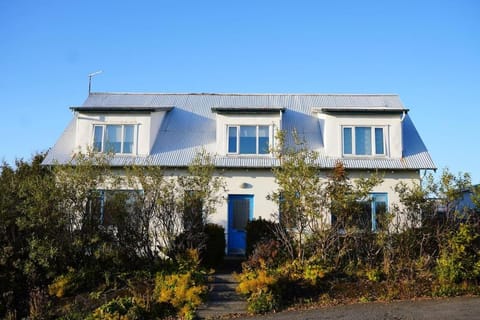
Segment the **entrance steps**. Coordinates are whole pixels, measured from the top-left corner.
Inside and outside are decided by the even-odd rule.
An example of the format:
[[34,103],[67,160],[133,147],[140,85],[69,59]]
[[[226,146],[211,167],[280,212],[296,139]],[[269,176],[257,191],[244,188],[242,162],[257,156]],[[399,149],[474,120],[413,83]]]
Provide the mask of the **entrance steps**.
[[211,278],[210,282],[208,284],[210,290],[207,298],[207,302],[197,310],[197,316],[202,319],[220,319],[229,316],[244,314],[247,312],[247,304],[246,299],[237,293],[236,290],[238,283],[233,276],[233,272],[241,272],[241,263],[245,258],[233,257],[226,257],[224,262]]

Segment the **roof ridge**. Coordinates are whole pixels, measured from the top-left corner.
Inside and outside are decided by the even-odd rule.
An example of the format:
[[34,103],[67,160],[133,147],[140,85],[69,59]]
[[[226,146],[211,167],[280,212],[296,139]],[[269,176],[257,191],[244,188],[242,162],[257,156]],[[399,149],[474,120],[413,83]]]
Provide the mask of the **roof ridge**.
[[199,95],[238,96],[399,96],[398,94],[392,93],[230,93],[210,92],[212,93],[204,92],[190,92],[182,93],[178,92],[174,93],[160,92],[92,92],[88,95]]

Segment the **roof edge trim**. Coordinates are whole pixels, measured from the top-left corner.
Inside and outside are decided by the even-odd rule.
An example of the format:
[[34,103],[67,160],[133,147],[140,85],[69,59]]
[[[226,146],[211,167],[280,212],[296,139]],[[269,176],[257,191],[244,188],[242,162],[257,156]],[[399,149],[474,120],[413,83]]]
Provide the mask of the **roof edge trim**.
[[158,107],[138,106],[121,106],[101,107],[89,106],[87,107],[81,106],[77,107],[70,107],[70,109],[74,111],[85,112],[133,112],[131,111],[138,112],[154,112],[163,111],[168,112],[172,110],[175,106],[162,106]]
[[284,112],[287,108],[278,106],[279,107],[212,107],[211,110],[212,112],[220,114],[244,114],[273,113]]
[[340,107],[324,108],[320,107],[311,109],[315,112],[320,112],[333,114],[338,113],[346,113],[355,114],[359,113],[378,114],[389,114],[408,113],[410,109],[404,108],[399,108],[377,107],[362,108],[358,107],[344,107],[338,108]]

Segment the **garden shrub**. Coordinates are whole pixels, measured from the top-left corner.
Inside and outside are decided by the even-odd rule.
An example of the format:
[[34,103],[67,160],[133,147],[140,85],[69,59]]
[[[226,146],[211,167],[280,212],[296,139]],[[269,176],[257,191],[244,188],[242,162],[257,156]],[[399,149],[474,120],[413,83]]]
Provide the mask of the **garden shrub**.
[[456,284],[465,281],[476,281],[480,276],[480,248],[478,245],[477,240],[480,236],[478,232],[473,225],[465,224],[462,223],[457,230],[450,237],[447,242],[447,245],[441,247],[440,255],[437,262],[438,264],[436,270],[440,284]]
[[205,227],[205,231],[207,235],[207,239],[206,248],[202,254],[202,262],[205,266],[210,267],[215,267],[221,264],[223,260],[225,253],[226,244],[225,237],[225,230],[222,226],[215,224],[207,224]]
[[275,294],[270,290],[258,290],[260,291],[253,292],[247,300],[248,304],[247,308],[248,312],[257,314],[260,313],[264,313],[276,310],[280,307],[279,299],[277,294]]
[[247,223],[246,230],[246,255],[249,256],[254,251],[256,245],[261,242],[270,240],[275,238],[274,229],[275,231],[275,223],[271,221],[265,220],[261,218],[260,219],[252,220]]
[[320,280],[324,278],[325,276],[329,271],[324,265],[312,262],[313,261],[309,261],[305,264],[304,269],[303,278],[308,281],[314,286],[318,284]]
[[154,294],[155,298],[158,303],[166,303],[174,307],[180,317],[187,319],[194,319],[196,308],[202,303],[207,291],[208,287],[204,285],[205,275],[199,268],[200,262],[197,249],[186,250],[186,255],[181,257],[179,261],[178,273],[166,274],[160,272],[156,274]]
[[266,268],[253,271],[244,270],[241,274],[237,275],[237,279],[239,282],[236,291],[241,294],[248,296],[247,300],[248,306],[248,311],[252,313],[263,313],[274,310],[278,310],[280,303],[277,284],[278,282],[278,277]]
[[376,282],[380,282],[384,277],[384,275],[382,271],[378,269],[374,268],[373,268],[366,271],[366,277],[367,277],[369,281]]
[[174,274],[168,275],[158,274],[155,283],[155,295],[159,303],[169,303],[177,310],[180,316],[189,319],[193,318],[195,310],[203,301],[202,298],[207,292],[207,287],[201,284],[195,283],[191,272],[183,274]]
[[258,243],[253,251],[249,256],[248,260],[247,260],[241,265],[245,269],[270,268],[278,267],[286,260],[286,256],[281,247],[281,243],[276,240],[270,239]]
[[58,298],[71,295],[76,293],[80,290],[88,288],[92,286],[92,283],[96,282],[95,279],[91,279],[92,277],[91,272],[86,272],[83,270],[76,270],[72,268],[69,268],[68,272],[55,278],[52,283],[48,287],[48,292],[51,296],[55,296]]
[[136,298],[130,297],[117,297],[108,302],[94,310],[90,316],[85,319],[88,320],[138,320],[142,319],[155,318],[161,314],[157,313],[153,313],[146,310]]

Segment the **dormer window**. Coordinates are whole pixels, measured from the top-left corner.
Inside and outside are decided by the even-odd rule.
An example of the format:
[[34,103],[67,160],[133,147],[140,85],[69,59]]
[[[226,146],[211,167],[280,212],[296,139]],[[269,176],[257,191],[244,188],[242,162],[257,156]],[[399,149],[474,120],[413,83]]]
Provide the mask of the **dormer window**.
[[94,125],[93,142],[93,147],[94,151],[99,152],[110,152],[124,154],[132,154],[134,149],[134,132],[135,126],[129,124],[127,125],[114,124],[110,125]]
[[227,128],[228,140],[228,145],[227,149],[229,154],[269,154],[270,140],[270,126],[262,125],[232,125]]
[[358,126],[343,126],[343,155],[368,156],[381,156],[385,155],[385,148],[384,127]]

